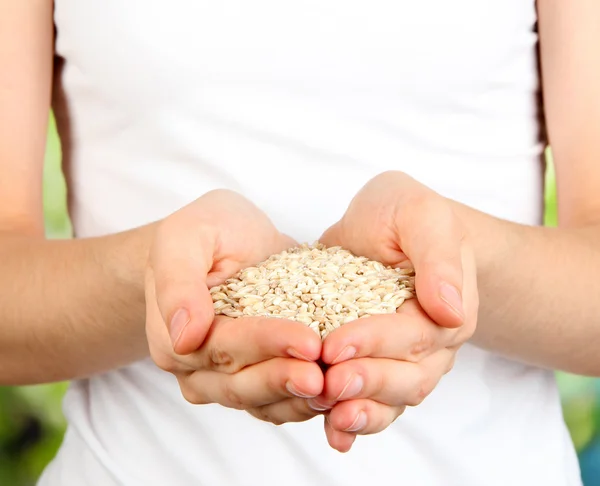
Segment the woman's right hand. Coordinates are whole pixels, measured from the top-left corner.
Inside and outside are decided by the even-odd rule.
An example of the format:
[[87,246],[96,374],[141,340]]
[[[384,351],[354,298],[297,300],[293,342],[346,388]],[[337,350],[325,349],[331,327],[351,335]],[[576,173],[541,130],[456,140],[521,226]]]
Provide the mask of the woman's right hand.
[[240,270],[295,245],[292,239],[280,233],[265,214],[243,197],[231,191],[217,190],[206,194],[167,218],[158,225],[151,250],[146,275],[146,330],[151,356],[158,367],[175,375],[185,399],[194,404],[217,403],[227,407],[246,410],[257,418],[277,424],[310,419],[318,413],[308,407],[306,398],[318,396],[323,391],[323,374],[317,362],[321,353],[321,338],[303,324],[278,318],[246,317],[241,318],[215,317],[209,289],[221,283]]

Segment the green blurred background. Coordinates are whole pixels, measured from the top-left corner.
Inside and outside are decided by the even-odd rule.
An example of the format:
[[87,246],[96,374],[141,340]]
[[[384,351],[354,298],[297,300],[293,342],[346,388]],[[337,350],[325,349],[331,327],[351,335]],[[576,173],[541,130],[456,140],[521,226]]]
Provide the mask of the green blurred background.
[[[55,453],[60,444],[65,424],[61,409],[61,400],[67,384],[57,384],[28,387],[0,387],[0,486],[32,486],[42,470]],[[564,405],[564,414],[579,454],[585,486],[600,486],[600,380],[567,375],[558,373],[558,378]],[[52,238],[70,237],[71,228],[66,211],[64,182],[60,168],[60,145],[55,132],[54,121],[51,119],[47,147],[44,186],[45,212],[48,236]],[[551,161],[547,173],[546,213],[545,224],[556,225],[555,196]]]

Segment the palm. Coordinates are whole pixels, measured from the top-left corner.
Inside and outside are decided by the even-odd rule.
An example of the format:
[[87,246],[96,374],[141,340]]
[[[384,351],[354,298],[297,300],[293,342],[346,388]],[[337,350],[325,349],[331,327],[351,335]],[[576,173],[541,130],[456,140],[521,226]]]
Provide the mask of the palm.
[[291,238],[279,232],[268,217],[254,205],[237,194],[229,193],[215,195],[219,199],[226,196],[226,200],[215,201],[216,205],[221,203],[219,210],[213,213],[212,217],[217,223],[215,227],[219,230],[214,244],[213,263],[207,275],[206,282],[209,288],[222,283],[228,278],[244,268],[257,264],[272,255],[294,246],[296,242]]
[[146,285],[147,301],[156,301],[162,325],[171,323],[176,311],[183,307],[189,316],[186,326],[185,336],[177,340],[177,353],[193,352],[202,342],[214,318],[210,288],[220,284],[243,268],[256,264],[270,256],[294,245],[293,240],[279,232],[267,216],[257,207],[240,195],[228,190],[216,190],[208,193],[168,217],[157,227],[149,259]]

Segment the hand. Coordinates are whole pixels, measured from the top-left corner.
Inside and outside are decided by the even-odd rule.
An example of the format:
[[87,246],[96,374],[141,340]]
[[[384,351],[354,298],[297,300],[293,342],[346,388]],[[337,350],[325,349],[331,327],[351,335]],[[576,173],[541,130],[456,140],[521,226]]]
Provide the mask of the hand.
[[403,173],[389,172],[375,177],[355,196],[342,219],[323,234],[320,241],[329,246],[340,245],[357,254],[366,256],[392,266],[414,266],[416,274],[415,286],[417,298],[404,303],[396,314],[375,316],[351,322],[334,331],[323,342],[322,360],[331,366],[326,373],[324,394],[308,403],[327,414],[325,429],[330,445],[340,451],[349,451],[357,434],[371,434],[384,430],[409,406],[416,406],[432,391],[443,375],[451,369],[456,351],[474,334],[477,319],[478,301],[475,260],[461,224],[447,200]]
[[306,420],[316,414],[307,406],[306,398],[321,394],[324,375],[316,362],[321,352],[321,341],[315,333],[301,323],[283,320],[251,317],[235,319],[218,316],[215,320],[210,288],[221,283],[241,269],[256,264],[271,255],[295,245],[293,240],[279,232],[264,213],[238,194],[228,191],[221,190],[210,192],[167,218],[158,226],[150,254],[146,277],[146,330],[151,356],[158,367],[175,375],[185,399],[194,404],[217,403],[227,407],[246,410],[257,418],[277,423]]

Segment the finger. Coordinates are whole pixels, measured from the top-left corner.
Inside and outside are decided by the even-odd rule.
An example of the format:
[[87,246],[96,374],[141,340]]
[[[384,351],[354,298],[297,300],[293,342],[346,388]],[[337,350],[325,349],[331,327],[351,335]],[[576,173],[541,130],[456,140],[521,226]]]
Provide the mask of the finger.
[[395,314],[385,314],[354,320],[342,326],[327,336],[323,342],[322,361],[327,364],[336,364],[348,359],[364,357],[385,358],[417,362],[443,348],[454,345],[459,337],[457,330],[443,328],[434,323],[421,307],[415,298],[404,303]]
[[231,318],[217,316],[210,329],[205,342],[197,352],[185,357],[185,361],[195,369],[205,369],[228,373],[235,373],[245,367],[276,357],[291,357],[309,361],[316,361],[321,356],[322,342],[319,336],[312,330],[302,323],[278,318],[255,317]]
[[415,267],[415,288],[419,301],[425,310],[439,326],[454,328],[463,324],[465,316],[463,297],[463,277],[462,244],[464,236],[455,215],[447,202],[437,195],[427,196],[419,195],[406,203],[403,208],[398,209],[395,220],[399,245]]
[[174,355],[171,341],[169,335],[168,329],[164,322],[156,301],[155,293],[154,280],[151,272],[147,272],[146,278],[145,293],[146,311],[145,328],[150,355],[155,364],[162,370],[172,373],[176,373],[189,371],[193,371],[194,368],[182,362],[181,357]]
[[454,328],[461,326],[464,320],[462,251],[464,234],[461,226],[448,201],[404,173],[391,171],[379,175],[369,181],[352,200],[344,217],[324,233],[320,239],[325,245],[341,245],[353,252],[388,264],[400,266],[413,265],[416,272],[416,293],[425,310],[439,326]]
[[152,263],[151,276],[154,282],[156,297],[161,316],[168,329],[173,348],[176,353],[183,355],[193,352],[201,345],[212,322],[214,314],[211,296],[205,282],[206,276],[212,264],[212,258],[215,241],[214,233],[207,226],[190,224],[184,216],[187,208],[183,208],[161,224],[156,231],[155,244],[150,259]]
[[343,233],[343,225],[342,221],[338,221],[323,232],[318,241],[328,247],[340,246],[344,246],[345,240]]
[[151,252],[150,261],[155,278],[156,296],[163,320],[167,324],[175,352],[184,355],[192,352],[200,346],[213,319],[214,313],[209,288],[219,284],[239,270],[263,260],[272,254],[293,246],[295,241],[276,230],[268,217],[246,198],[230,190],[215,190],[207,193],[197,200],[181,209],[162,222],[155,231],[154,245]]
[[282,401],[259,407],[246,410],[252,415],[260,420],[279,425],[290,422],[301,422],[309,420],[320,413],[310,408],[307,403],[307,400],[302,398],[289,398]]
[[317,364],[293,359],[276,358],[248,367],[235,374],[226,374],[209,371],[198,371],[178,378],[182,392],[186,400],[194,404],[217,403],[229,408],[246,409],[260,407],[292,397],[307,398],[316,396],[322,392],[324,380],[322,372]]
[[399,406],[407,405],[412,406],[419,405],[433,390],[443,375],[451,369],[455,352],[446,348],[424,359],[421,363],[416,363],[378,358],[362,358],[350,360],[331,367],[325,375],[324,399],[335,402],[361,398],[370,398],[386,405]]
[[373,400],[365,399],[359,399],[338,403],[330,412],[328,418],[331,427],[337,431],[362,435],[366,435],[378,433],[389,427],[404,411],[406,407],[404,406],[395,407],[382,404]]
[[324,427],[327,439],[330,446],[336,450],[342,453],[348,452],[351,448],[356,439],[356,434],[352,433],[345,432],[339,431],[333,428],[326,417],[324,421]]

